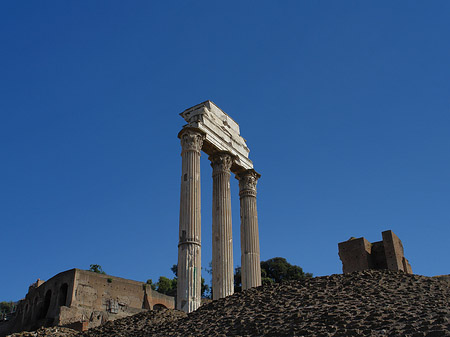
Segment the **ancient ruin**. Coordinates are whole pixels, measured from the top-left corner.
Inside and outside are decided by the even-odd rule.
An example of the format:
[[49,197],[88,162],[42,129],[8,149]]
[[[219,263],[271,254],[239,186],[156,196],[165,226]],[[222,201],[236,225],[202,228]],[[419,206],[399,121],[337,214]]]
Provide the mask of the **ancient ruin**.
[[364,238],[352,238],[347,241],[338,244],[339,250],[339,255],[343,265],[343,272],[348,273],[370,269],[385,269],[397,271],[404,271],[405,273],[412,274],[412,268],[408,261],[404,256],[404,252],[402,243],[398,237],[390,230],[382,232],[382,241],[371,243]]
[[209,155],[213,172],[213,195],[212,244],[213,248],[212,267],[212,278],[213,300],[233,294],[234,290],[230,176],[232,171],[239,182],[241,225],[241,257],[242,289],[246,289],[261,285],[259,240],[256,201],[256,185],[260,175],[253,168],[252,161],[248,158],[249,150],[244,139],[240,135],[239,125],[211,101],[206,101],[186,110],[180,114],[188,124],[184,126],[178,135],[181,141],[182,171],[181,182],[178,263],[177,309],[189,312],[196,310],[201,304],[201,210],[200,187],[200,156],[202,151]]
[[110,337],[114,336],[139,337],[180,337],[193,336],[197,337],[240,336],[263,336],[348,337],[352,336],[383,337],[419,337],[450,336],[450,287],[447,282],[433,277],[406,274],[387,270],[366,270],[366,271],[309,278],[299,281],[290,281],[251,289],[205,305],[193,315],[174,310],[145,312],[95,328],[80,336],[61,335],[57,337]]
[[84,330],[101,325],[107,321],[113,320],[151,309],[164,308],[175,309],[175,298],[167,296],[151,289],[150,285],[140,282],[78,269],[72,269],[56,275],[47,281],[39,280],[30,287],[25,299],[20,301],[15,315],[12,320],[0,326],[0,336],[17,331],[32,330],[42,326],[67,326],[79,330]]

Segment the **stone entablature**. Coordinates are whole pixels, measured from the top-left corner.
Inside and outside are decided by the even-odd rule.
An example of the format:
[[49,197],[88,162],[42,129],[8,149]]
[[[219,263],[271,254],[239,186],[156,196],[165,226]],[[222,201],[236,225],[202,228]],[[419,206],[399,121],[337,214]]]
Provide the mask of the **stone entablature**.
[[401,240],[390,230],[382,232],[382,241],[371,243],[364,238],[352,238],[347,241],[338,244],[339,251],[339,255],[343,265],[343,272],[346,273],[371,269],[384,269],[400,271],[404,271],[405,273],[412,274],[412,268],[408,261],[404,256],[404,250]]
[[253,168],[253,164],[249,157],[249,149],[244,138],[240,134],[240,129],[238,124],[228,115],[212,102],[208,100],[184,111],[180,114],[188,124],[184,127],[191,127],[203,131],[205,135],[205,142],[201,150],[210,156],[216,152],[227,152],[235,156],[233,165],[237,167],[232,170],[234,172],[240,169],[245,170]]
[[106,322],[134,314],[142,311],[163,307],[174,309],[175,305],[174,297],[164,295],[151,289],[150,285],[140,282],[78,269],[72,269],[56,275],[47,281],[40,280],[31,286],[25,298],[20,301],[15,316],[0,333],[0,337],[12,332],[33,330],[42,326],[64,326],[90,328],[97,326]]

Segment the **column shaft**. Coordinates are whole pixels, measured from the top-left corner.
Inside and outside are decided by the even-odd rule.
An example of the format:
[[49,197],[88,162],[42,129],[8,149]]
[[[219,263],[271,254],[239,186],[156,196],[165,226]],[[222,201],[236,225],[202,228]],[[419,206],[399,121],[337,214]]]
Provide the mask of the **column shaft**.
[[181,182],[180,205],[179,239],[178,252],[178,269],[177,300],[177,309],[187,312],[191,312],[197,309],[201,303],[201,200],[200,193],[201,189],[200,184],[200,153],[204,138],[203,134],[194,129],[183,129],[179,135],[182,147],[182,173]]
[[258,223],[256,200],[256,184],[260,176],[255,170],[248,170],[237,175],[239,181],[240,193],[241,241],[241,267],[242,289],[244,290],[261,285],[260,254]]
[[213,300],[228,296],[234,293],[233,253],[232,232],[231,198],[230,187],[230,170],[233,159],[232,155],[225,153],[218,153],[210,156],[211,164],[213,168],[213,195],[212,212],[213,216],[212,227],[212,280]]

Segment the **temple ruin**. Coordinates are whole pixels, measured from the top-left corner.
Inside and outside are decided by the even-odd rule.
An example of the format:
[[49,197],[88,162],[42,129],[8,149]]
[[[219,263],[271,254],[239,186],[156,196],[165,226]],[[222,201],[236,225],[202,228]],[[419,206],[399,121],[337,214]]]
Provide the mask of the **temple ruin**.
[[408,261],[404,256],[404,250],[401,240],[390,230],[382,232],[382,241],[371,243],[363,237],[359,238],[352,238],[347,241],[338,244],[339,251],[339,255],[343,265],[343,273],[348,273],[370,269],[385,269],[399,271],[404,271],[405,273],[412,274],[412,268]]
[[209,155],[213,172],[212,261],[212,278],[213,300],[233,294],[234,286],[230,177],[232,171],[239,182],[241,229],[241,269],[243,290],[261,285],[259,235],[256,202],[256,184],[261,175],[253,169],[253,162],[248,158],[249,151],[244,138],[240,136],[239,125],[211,101],[206,101],[184,111],[180,114],[188,124],[184,126],[177,136],[181,139],[182,172],[181,179],[178,263],[177,309],[189,312],[196,310],[201,304],[201,209],[200,186],[200,156],[202,151]]

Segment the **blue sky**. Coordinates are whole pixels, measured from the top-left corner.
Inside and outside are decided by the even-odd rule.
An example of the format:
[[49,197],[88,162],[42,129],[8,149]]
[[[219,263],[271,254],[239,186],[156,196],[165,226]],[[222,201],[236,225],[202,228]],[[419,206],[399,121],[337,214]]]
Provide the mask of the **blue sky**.
[[[415,273],[426,275],[449,274],[450,200],[450,1],[228,1],[6,1],[0,2],[0,216],[2,256],[0,279],[0,300],[19,300],[37,278],[47,279],[64,270],[98,264],[111,275],[143,281],[171,275],[170,267],[177,261],[177,245],[181,164],[181,148],[176,135],[185,123],[178,113],[209,98],[239,123],[256,169],[262,176],[257,187],[262,260],[281,255],[316,276],[342,272],[336,244],[361,235],[372,241],[381,240],[381,232],[391,228],[400,238]],[[206,267],[211,260],[211,169],[206,155],[202,155],[202,264]],[[232,201],[235,265],[240,265],[239,232],[239,204],[237,180],[232,177]]]

